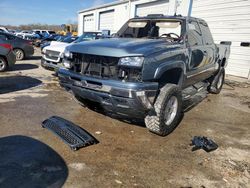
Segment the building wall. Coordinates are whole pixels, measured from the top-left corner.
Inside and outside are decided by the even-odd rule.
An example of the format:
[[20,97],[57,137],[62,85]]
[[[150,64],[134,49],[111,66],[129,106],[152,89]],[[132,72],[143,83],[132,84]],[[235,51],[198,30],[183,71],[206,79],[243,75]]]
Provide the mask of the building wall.
[[129,19],[135,17],[136,11],[136,7],[141,4],[149,3],[153,3],[158,1],[163,2],[169,2],[169,5],[168,12],[164,13],[167,14],[173,15],[174,14],[175,0],[133,0],[129,1],[124,1],[124,3],[118,5],[108,6],[110,7],[99,8],[92,10],[81,12],[78,15],[78,32],[80,36],[84,31],[83,23],[83,19],[85,15],[94,14],[95,26],[94,25],[95,30],[93,31],[99,31],[99,18],[100,12],[102,12],[110,10],[114,10],[114,27],[113,31],[110,32],[113,33],[117,32],[124,23]]
[[192,16],[202,18],[207,21],[213,36],[215,43],[219,44],[222,41],[228,41],[232,42],[230,56],[228,61],[228,65],[226,69],[226,73],[232,75],[246,78],[250,79],[250,46],[242,46],[242,43],[250,44],[250,0],[211,0],[207,1],[201,0],[194,0],[192,10]]
[[125,2],[125,3],[113,6],[106,7],[88,11],[81,13],[78,14],[78,34],[81,35],[84,31],[84,24],[83,19],[85,15],[94,14],[94,26],[95,30],[93,31],[99,31],[99,16],[101,12],[109,11],[110,10],[114,10],[114,15],[115,13],[114,20],[114,26],[113,31],[110,32],[113,33],[115,32],[128,20],[129,16],[129,3]]

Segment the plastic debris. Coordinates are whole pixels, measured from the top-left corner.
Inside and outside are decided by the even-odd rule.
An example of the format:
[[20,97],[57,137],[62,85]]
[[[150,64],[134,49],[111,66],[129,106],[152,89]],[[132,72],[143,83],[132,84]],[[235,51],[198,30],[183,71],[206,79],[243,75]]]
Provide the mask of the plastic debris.
[[208,138],[203,136],[204,137],[198,136],[194,136],[192,140],[190,141],[193,142],[189,145],[193,146],[192,151],[195,151],[201,149],[205,150],[206,152],[210,152],[216,150],[218,147],[218,145],[212,140]]

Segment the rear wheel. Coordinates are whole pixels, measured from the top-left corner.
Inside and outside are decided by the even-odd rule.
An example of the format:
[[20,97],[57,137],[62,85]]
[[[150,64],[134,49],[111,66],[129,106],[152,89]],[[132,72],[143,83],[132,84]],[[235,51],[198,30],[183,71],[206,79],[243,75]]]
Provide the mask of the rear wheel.
[[210,81],[210,86],[208,87],[208,91],[211,93],[215,94],[219,94],[222,88],[224,82],[225,74],[225,69],[222,67],[215,76],[212,77]]
[[8,65],[6,60],[2,57],[0,57],[0,72],[3,72],[7,69]]
[[181,91],[177,85],[173,84],[166,84],[160,91],[160,92],[154,105],[154,110],[149,112],[145,119],[145,123],[147,128],[152,132],[162,136],[166,136],[174,130],[181,120],[183,116],[182,107],[182,98]]
[[17,61],[22,60],[23,60],[25,56],[24,52],[22,51],[24,50],[19,49],[15,49],[13,50],[16,56],[16,60],[19,60]]

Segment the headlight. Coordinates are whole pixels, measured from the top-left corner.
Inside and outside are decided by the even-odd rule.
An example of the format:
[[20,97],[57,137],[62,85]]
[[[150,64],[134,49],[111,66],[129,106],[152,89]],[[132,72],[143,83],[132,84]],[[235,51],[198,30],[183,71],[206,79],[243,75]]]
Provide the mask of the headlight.
[[44,47],[42,50],[42,54],[45,54],[46,53],[46,49]]
[[144,57],[123,57],[125,58],[120,58],[118,64],[119,65],[123,66],[138,67],[142,67],[143,61],[144,61]]
[[72,53],[68,50],[66,49],[64,52],[64,57],[68,58],[72,58],[73,57]]
[[70,61],[71,60],[65,59],[63,59],[63,66],[66,68],[70,69],[72,65]]
[[64,57],[64,53],[60,53],[60,58],[63,58]]

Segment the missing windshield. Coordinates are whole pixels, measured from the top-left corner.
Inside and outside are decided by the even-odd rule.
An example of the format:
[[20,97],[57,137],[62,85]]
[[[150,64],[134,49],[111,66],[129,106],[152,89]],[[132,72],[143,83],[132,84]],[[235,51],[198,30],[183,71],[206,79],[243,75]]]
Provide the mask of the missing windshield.
[[118,33],[119,38],[120,37],[129,38],[165,38],[169,40],[176,41],[180,39],[181,35],[181,29],[182,25],[181,21],[177,20],[133,20],[128,22],[123,26],[123,27]]

